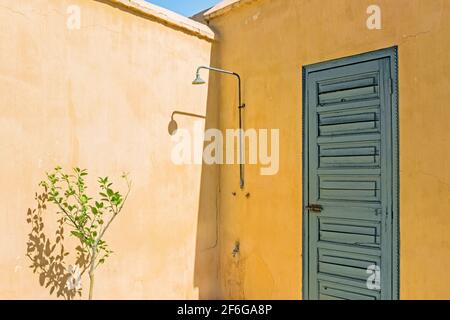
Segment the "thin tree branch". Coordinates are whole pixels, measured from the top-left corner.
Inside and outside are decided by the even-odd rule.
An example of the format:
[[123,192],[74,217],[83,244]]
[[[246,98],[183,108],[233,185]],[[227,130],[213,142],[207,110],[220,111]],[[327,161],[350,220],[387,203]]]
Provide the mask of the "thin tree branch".
[[109,199],[108,201],[110,202],[112,210],[113,210],[113,215],[105,226],[100,233],[98,239],[96,240],[96,244],[101,240],[106,231],[109,227],[118,214],[120,213],[128,197],[131,190],[131,182],[130,182],[127,180],[128,189],[126,194],[119,209],[116,208],[116,210],[113,209],[113,205],[111,203]]

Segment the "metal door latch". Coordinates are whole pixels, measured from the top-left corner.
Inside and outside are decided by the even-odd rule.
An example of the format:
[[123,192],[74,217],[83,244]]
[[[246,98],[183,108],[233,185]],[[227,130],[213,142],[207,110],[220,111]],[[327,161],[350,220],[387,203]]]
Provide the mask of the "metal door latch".
[[315,204],[311,204],[307,206],[306,207],[305,209],[310,211],[318,213],[322,212],[323,208],[321,205]]

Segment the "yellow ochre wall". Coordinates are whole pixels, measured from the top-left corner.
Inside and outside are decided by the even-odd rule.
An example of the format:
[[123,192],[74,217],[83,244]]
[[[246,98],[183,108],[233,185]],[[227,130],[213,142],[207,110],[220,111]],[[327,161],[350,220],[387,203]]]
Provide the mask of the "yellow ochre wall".
[[[246,128],[280,128],[280,172],[274,176],[260,176],[258,166],[246,166],[246,191],[239,191],[237,166],[223,166],[220,170],[220,238],[219,271],[220,294],[222,298],[300,299],[302,286],[302,101],[302,66],[398,45],[399,52],[400,134],[400,270],[401,299],[450,298],[450,234],[450,107],[450,0],[382,0],[376,1],[354,0],[259,0],[248,1],[223,15],[212,18],[210,24],[220,40],[216,45],[219,55],[211,57],[214,65],[240,73],[243,79]],[[220,128],[235,128],[237,124],[236,89],[234,80],[222,79],[220,83]],[[366,26],[367,6],[378,4],[382,11],[382,30],[368,30]],[[241,254],[235,258],[231,255],[235,241],[240,241]]]
[[[89,184],[91,192],[95,191],[96,177],[108,175],[119,183],[122,171],[129,171],[133,186],[124,210],[109,230],[106,239],[114,253],[97,271],[94,299],[196,299],[200,293],[215,297],[215,288],[204,277],[215,277],[216,263],[215,250],[206,251],[199,257],[196,248],[207,247],[215,241],[215,228],[208,225],[208,214],[204,214],[207,233],[197,234],[202,169],[200,165],[175,166],[170,159],[172,144],[167,127],[174,110],[206,115],[207,86],[192,89],[191,83],[198,65],[209,65],[212,42],[175,27],[171,27],[108,1],[74,0],[0,0],[0,218],[0,299],[41,299],[54,298],[29,268],[30,262],[25,256],[30,225],[26,221],[26,210],[35,208],[34,194],[39,190],[38,182],[45,177],[45,172],[60,164],[66,169],[76,166],[88,169],[92,177]],[[69,30],[66,26],[69,5],[77,5],[81,10],[81,30]],[[51,206],[44,213],[44,231],[54,244],[55,213]],[[175,117],[180,127],[191,126],[198,119],[179,115]],[[72,254],[65,258],[66,267],[75,261]],[[85,281],[83,299],[87,297]],[[70,238],[66,229],[66,239]]]

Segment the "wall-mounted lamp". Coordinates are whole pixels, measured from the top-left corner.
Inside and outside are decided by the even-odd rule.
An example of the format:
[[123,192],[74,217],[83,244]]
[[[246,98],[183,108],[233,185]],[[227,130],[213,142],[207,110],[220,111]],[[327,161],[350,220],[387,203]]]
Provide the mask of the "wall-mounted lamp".
[[191,83],[194,85],[199,85],[207,83],[201,78],[200,73],[200,69],[206,69],[212,71],[226,74],[231,75],[236,77],[238,81],[238,100],[239,122],[239,151],[240,173],[240,188],[243,189],[244,187],[244,161],[243,148],[242,115],[242,109],[245,108],[245,104],[242,103],[241,92],[241,80],[240,75],[234,72],[229,71],[212,67],[200,66],[197,70],[195,80]]

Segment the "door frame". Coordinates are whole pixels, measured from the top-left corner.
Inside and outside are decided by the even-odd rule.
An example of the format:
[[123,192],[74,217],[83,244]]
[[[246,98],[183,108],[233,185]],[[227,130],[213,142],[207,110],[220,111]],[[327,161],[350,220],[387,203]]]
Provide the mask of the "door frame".
[[399,112],[398,108],[399,104],[398,83],[398,47],[395,46],[387,48],[356,55],[308,65],[302,67],[303,80],[302,87],[303,96],[302,109],[302,135],[303,139],[302,148],[302,172],[303,179],[302,192],[303,196],[302,203],[302,297],[305,301],[309,299],[309,216],[308,211],[304,209],[308,205],[309,193],[309,165],[308,161],[309,155],[308,144],[309,146],[309,135],[308,118],[309,114],[307,106],[308,96],[307,85],[308,77],[311,72],[318,71],[358,63],[385,58],[390,58],[391,82],[392,91],[391,98],[391,138],[389,142],[392,152],[392,170],[390,177],[392,188],[391,192],[392,196],[392,217],[393,221],[391,238],[393,243],[392,248],[392,282],[391,286],[392,290],[392,298],[397,301],[400,297],[400,261],[399,257],[400,247],[399,200]]

